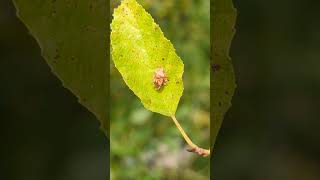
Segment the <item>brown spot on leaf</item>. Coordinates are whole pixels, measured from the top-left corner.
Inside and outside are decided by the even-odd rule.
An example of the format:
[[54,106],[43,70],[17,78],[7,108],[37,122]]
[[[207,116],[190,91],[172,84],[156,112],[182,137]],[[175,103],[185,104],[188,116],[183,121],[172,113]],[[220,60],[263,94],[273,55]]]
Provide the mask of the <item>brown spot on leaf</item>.
[[220,70],[221,68],[222,67],[218,64],[212,64],[211,69],[212,67],[213,72],[216,72]]

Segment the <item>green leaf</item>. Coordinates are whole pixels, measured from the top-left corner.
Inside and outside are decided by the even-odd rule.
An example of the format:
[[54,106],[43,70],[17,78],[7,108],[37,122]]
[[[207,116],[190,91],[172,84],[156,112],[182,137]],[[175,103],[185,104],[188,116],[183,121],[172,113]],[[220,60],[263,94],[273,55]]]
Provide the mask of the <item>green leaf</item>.
[[232,0],[212,0],[211,3],[211,57],[211,94],[210,98],[211,110],[211,121],[210,125],[211,141],[211,147],[214,145],[225,114],[231,105],[231,100],[236,86],[235,82],[235,78],[233,68],[229,54],[229,50],[232,38],[235,32],[234,27],[235,22],[236,18],[236,11],[232,4]]
[[[111,34],[112,56],[115,65],[121,74],[125,82],[128,86],[141,100],[145,108],[150,110],[167,116],[171,116],[175,114],[180,98],[183,92],[183,84],[182,77],[184,65],[180,58],[177,55],[173,46],[170,41],[165,38],[159,26],[154,21],[150,14],[145,11],[143,7],[134,0],[123,0],[120,6],[115,9],[111,26],[112,31]],[[153,80],[154,72],[159,68],[163,68],[168,78],[168,83],[159,90],[154,87]]]
[[107,7],[105,0],[87,0],[75,1],[67,0],[63,1],[43,0],[13,0],[17,11],[17,15],[26,26],[41,47],[42,55],[51,68],[53,73],[63,82],[63,86],[67,88],[75,94],[78,98],[79,102],[93,112],[100,121],[102,130],[108,135],[109,128],[107,107],[108,105],[108,93],[109,89],[108,84],[109,58],[108,54],[107,33],[108,26],[107,17],[109,10]]

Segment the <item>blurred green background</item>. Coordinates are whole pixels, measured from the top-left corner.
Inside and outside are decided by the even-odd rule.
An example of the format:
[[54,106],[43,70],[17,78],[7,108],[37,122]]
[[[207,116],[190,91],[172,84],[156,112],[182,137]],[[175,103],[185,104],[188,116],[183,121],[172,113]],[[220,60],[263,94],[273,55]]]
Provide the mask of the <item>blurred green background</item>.
[[[233,106],[227,114],[222,127],[211,163],[212,175],[218,180],[320,180],[320,134],[317,130],[320,126],[320,44],[320,1],[302,0],[234,1],[235,5],[238,10],[237,29],[231,50],[238,85],[233,101]],[[11,180],[72,180],[105,179],[108,168],[108,141],[98,129],[99,125],[91,113],[77,103],[76,98],[67,90],[63,88],[59,80],[53,75],[40,54],[40,49],[25,27],[15,16],[15,10],[10,0],[1,0],[0,5],[0,129],[0,179]],[[144,174],[145,170],[132,162],[147,162],[152,166],[165,165],[163,160],[152,159],[153,155],[162,158],[163,152],[168,155],[168,150],[174,150],[173,154],[183,147],[183,142],[170,120],[157,114],[146,112],[134,96],[124,85],[117,72],[110,69],[114,75],[111,80],[119,92],[126,91],[117,98],[128,98],[117,119],[120,125],[123,120],[132,124],[129,128],[127,123],[123,127],[132,137],[127,137],[123,134],[114,135],[120,142],[121,138],[134,138],[141,143],[136,144],[129,140],[123,145],[113,146],[120,151],[110,157],[117,159],[113,169],[115,176],[119,171],[118,166],[125,165],[121,173],[128,176],[132,173]],[[159,24],[167,37],[172,41],[185,64],[189,63],[191,69],[199,59],[205,59],[207,55],[196,52],[202,42],[206,43],[207,34],[200,35],[194,34],[205,30],[194,28],[189,33],[184,30],[191,22],[184,22],[188,19],[199,25],[206,17],[201,17],[199,9],[184,4],[203,4],[203,1],[177,0],[171,6],[169,1],[151,1],[145,1],[145,6]],[[207,132],[200,130],[205,124],[198,127],[193,126],[193,117],[185,116],[190,109],[207,111],[207,104],[196,103],[200,101],[206,102],[200,92],[193,84],[187,84],[178,112],[179,119],[196,143],[206,146],[207,140],[197,137],[200,131],[206,137]],[[187,167],[195,166],[195,170],[204,169],[195,173],[191,171],[185,172],[197,176],[202,176],[207,172],[203,167],[206,163],[186,159],[190,162]],[[200,72],[186,72],[184,78],[197,78],[206,76],[204,64]],[[128,172],[126,166],[137,166],[137,172]],[[149,152],[140,158],[131,154]],[[140,148],[121,149],[121,146],[131,146]],[[161,176],[160,172],[151,171],[155,177]],[[126,155],[126,160],[118,158],[121,153]],[[161,146],[161,142],[172,148]],[[149,137],[157,138],[150,142]],[[156,123],[158,128],[151,126]],[[160,5],[166,2],[170,5]]]
[[[172,179],[208,179],[210,175],[210,158],[202,158],[186,151],[187,146],[171,118],[159,114],[153,113],[145,109],[139,100],[125,84],[121,76],[112,63],[110,68],[111,100],[110,138],[111,179],[131,179],[134,177],[140,179],[161,179],[165,178]],[[202,147],[209,148],[210,144],[210,68],[210,1],[184,0],[163,0],[159,1],[150,0],[146,1],[138,1],[153,17],[160,26],[165,35],[174,45],[178,54],[185,64],[185,69],[183,78],[184,84],[184,93],[177,109],[177,118],[190,137],[194,142]],[[120,4],[120,0],[116,0],[111,3],[111,11]]]

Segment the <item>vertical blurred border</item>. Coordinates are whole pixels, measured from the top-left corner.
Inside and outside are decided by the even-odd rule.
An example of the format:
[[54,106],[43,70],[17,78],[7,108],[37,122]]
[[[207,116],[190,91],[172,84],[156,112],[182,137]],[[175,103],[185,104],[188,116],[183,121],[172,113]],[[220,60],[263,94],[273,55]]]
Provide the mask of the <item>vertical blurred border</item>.
[[110,80],[110,68],[111,54],[110,39],[110,35],[111,31],[110,28],[112,12],[110,6],[111,2],[110,0],[106,0],[106,17],[107,21],[106,34],[107,37],[105,39],[107,40],[106,45],[107,60],[110,61],[107,63],[108,67],[108,71],[106,72],[108,77],[107,80],[110,82],[107,82],[108,88],[108,96],[109,94],[108,103],[108,107],[106,107],[107,109],[108,119],[107,121],[108,125],[107,127],[109,128],[107,132],[108,132],[108,142],[107,146],[108,160],[107,170],[108,174],[107,173],[107,178],[110,179],[110,170],[111,164],[110,166],[111,161],[110,156],[110,118],[110,110],[111,106],[110,87],[111,87]]

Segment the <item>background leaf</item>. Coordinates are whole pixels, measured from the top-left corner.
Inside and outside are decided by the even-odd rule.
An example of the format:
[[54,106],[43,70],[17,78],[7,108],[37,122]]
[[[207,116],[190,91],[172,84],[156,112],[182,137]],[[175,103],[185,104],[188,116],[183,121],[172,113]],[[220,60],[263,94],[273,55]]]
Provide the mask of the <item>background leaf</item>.
[[[170,41],[165,38],[159,26],[154,21],[150,14],[145,11],[143,7],[138,4],[135,0],[124,0],[118,8],[114,12],[114,18],[111,27],[112,30],[111,35],[112,55],[115,65],[121,74],[128,87],[140,98],[146,109],[168,116],[174,115],[176,111],[179,101],[183,91],[183,84],[182,80],[183,68],[183,64],[181,60],[177,55],[173,46]],[[157,91],[153,84],[153,76],[156,69],[161,67],[163,68],[168,77],[168,82],[161,90]]]
[[64,86],[74,93],[78,98],[80,103],[94,113],[101,123],[102,130],[108,135],[109,125],[107,117],[108,96],[109,90],[108,84],[109,56],[108,57],[107,33],[108,24],[106,20],[108,11],[105,0],[100,0],[92,1],[88,0],[76,1],[54,1],[32,0],[13,0],[17,10],[17,14],[37,41],[41,48],[42,54],[54,73],[62,81]]
[[211,138],[211,147],[215,146],[214,145],[225,114],[231,105],[231,100],[236,86],[235,82],[235,78],[233,68],[229,54],[229,50],[232,39],[235,31],[234,27],[236,16],[236,11],[232,4],[232,0],[211,0],[211,9],[210,13],[211,19],[211,75],[210,79],[211,81],[211,94],[210,98],[211,112],[210,134]]

